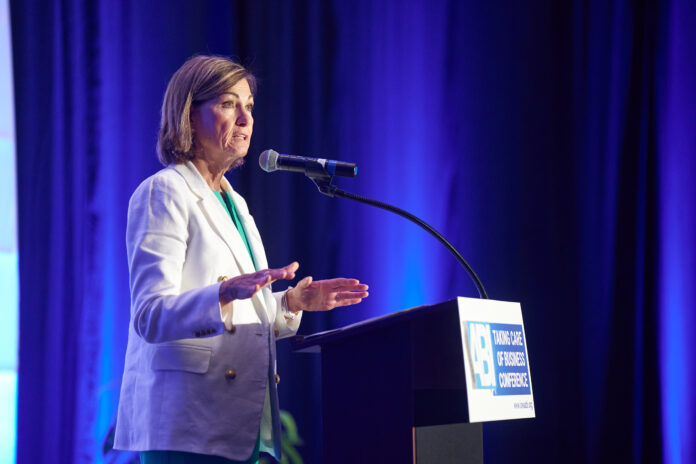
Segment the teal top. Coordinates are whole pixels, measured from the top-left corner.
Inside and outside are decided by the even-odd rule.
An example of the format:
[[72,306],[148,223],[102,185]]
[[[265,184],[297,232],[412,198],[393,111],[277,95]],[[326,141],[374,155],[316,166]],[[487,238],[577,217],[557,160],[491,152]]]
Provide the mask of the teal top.
[[255,269],[258,270],[245,230],[233,201],[229,193],[225,191],[221,194],[219,191],[213,190],[216,196],[230,216],[238,231],[245,245],[250,256]]
[[251,457],[245,461],[239,461],[227,459],[221,456],[175,451],[158,450],[154,451],[144,451],[140,452],[140,463],[143,464],[259,464],[260,446],[260,430]]

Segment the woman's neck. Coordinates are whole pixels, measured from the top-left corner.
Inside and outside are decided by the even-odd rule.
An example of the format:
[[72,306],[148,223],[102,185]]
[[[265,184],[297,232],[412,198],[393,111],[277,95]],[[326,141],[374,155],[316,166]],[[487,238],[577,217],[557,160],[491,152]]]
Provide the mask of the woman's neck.
[[222,191],[221,182],[225,172],[229,169],[229,166],[218,165],[202,158],[197,157],[192,160],[192,162],[211,189],[218,191]]

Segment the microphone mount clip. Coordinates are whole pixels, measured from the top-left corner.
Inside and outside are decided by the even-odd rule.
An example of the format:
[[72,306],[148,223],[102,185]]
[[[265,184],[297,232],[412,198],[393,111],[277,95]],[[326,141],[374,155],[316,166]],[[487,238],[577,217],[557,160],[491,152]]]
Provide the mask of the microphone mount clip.
[[307,172],[305,174],[317,187],[320,192],[325,195],[334,198],[337,194],[337,192],[341,192],[333,183],[334,176],[322,171],[322,172],[311,173]]

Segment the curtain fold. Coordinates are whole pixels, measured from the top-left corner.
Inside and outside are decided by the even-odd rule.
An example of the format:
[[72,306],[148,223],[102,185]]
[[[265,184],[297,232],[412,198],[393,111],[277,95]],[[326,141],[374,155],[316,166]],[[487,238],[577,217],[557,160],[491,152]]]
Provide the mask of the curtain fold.
[[[97,157],[95,66],[95,28],[98,23],[94,6],[74,3],[27,2],[20,5],[12,4],[18,156],[19,247],[22,253],[20,260],[20,326],[18,416],[18,462],[49,462],[58,457],[65,462],[77,461],[83,442],[93,435],[94,408],[80,406],[94,403],[94,393],[100,364],[97,310],[99,258],[97,244],[100,225],[92,200],[98,168]],[[32,14],[18,14],[21,7]]]
[[582,352],[584,409],[583,413],[587,446],[585,459],[590,462],[605,462],[616,456],[623,456],[635,462],[655,462],[661,459],[660,442],[653,439],[659,435],[660,425],[659,407],[653,399],[659,390],[656,357],[657,335],[654,329],[657,325],[655,254],[656,236],[656,177],[655,78],[659,71],[657,59],[659,9],[651,2],[579,2],[584,8],[575,12],[575,73],[579,78],[575,83],[576,121],[576,165],[580,235],[580,297],[582,306],[581,331],[588,339]]
[[696,460],[696,444],[692,438],[696,432],[696,402],[691,392],[696,381],[696,364],[691,357],[693,333],[696,328],[696,314],[693,309],[696,298],[696,249],[694,238],[696,227],[696,185],[693,178],[696,173],[696,81],[696,14],[696,5],[686,0],[672,0],[661,19],[662,35],[660,45],[660,72],[658,76],[657,111],[658,158],[656,167],[658,191],[658,254],[656,266],[659,271],[658,292],[659,324],[657,356],[660,368],[660,404],[662,416],[663,463],[691,462]]

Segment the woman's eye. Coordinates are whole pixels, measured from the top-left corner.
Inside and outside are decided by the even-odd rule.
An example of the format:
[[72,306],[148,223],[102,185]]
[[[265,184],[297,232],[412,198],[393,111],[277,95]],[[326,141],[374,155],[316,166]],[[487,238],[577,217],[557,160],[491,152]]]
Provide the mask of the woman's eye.
[[248,112],[252,112],[253,110],[253,105],[247,105],[246,108]]
[[226,108],[234,107],[234,102],[230,101],[224,101],[222,104],[223,107]]

